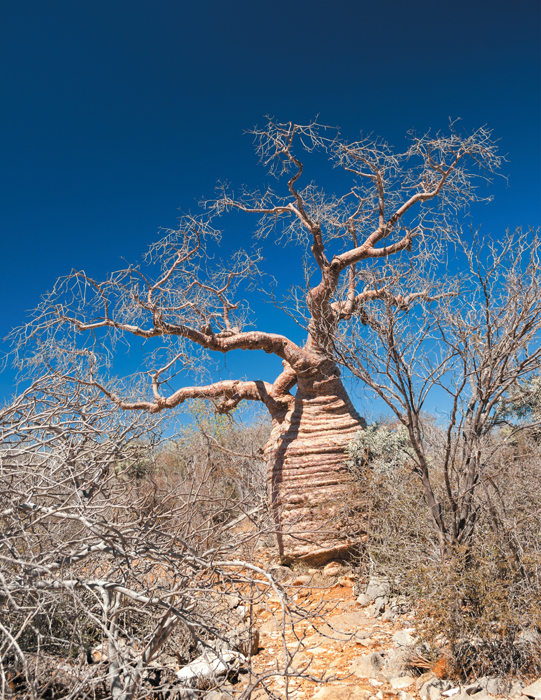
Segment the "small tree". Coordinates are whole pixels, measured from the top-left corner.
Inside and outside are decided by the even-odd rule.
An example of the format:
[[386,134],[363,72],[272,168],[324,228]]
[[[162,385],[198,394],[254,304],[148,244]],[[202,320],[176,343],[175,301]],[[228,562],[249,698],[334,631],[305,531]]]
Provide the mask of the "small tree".
[[[501,164],[489,131],[482,129],[462,136],[452,123],[450,134],[409,135],[410,144],[404,152],[396,153],[381,139],[363,138],[354,142],[343,139],[337,131],[312,123],[306,126],[270,121],[264,128],[252,131],[260,159],[281,186],[279,193],[270,186],[237,194],[222,186],[216,199],[205,202],[205,214],[182,216],[179,227],[150,248],[143,267],[129,267],[98,283],[81,271],[61,279],[40,305],[32,322],[14,336],[15,343],[38,362],[52,363],[84,348],[92,352],[86,381],[124,410],[138,410],[156,414],[194,398],[212,400],[220,413],[229,411],[244,400],[263,402],[270,414],[273,428],[264,452],[268,467],[268,496],[274,515],[279,551],[283,562],[299,559],[321,561],[346,555],[351,548],[342,517],[351,503],[351,476],[346,466],[346,446],[364,423],[347,396],[334,355],[335,336],[356,328],[368,305],[402,310],[426,293],[422,288],[408,295],[396,276],[388,276],[388,263],[392,258],[409,260],[412,268],[437,256],[443,243],[450,237],[457,213],[480,198],[474,182],[495,171]],[[281,334],[252,327],[243,294],[254,294],[261,273],[262,253],[240,251],[224,260],[215,250],[221,234],[215,227],[216,219],[232,209],[258,217],[255,235],[260,244],[268,240],[292,244],[300,250],[299,285],[285,295],[283,303],[305,329],[306,341],[302,345]],[[240,379],[187,385],[188,378],[208,366],[209,354],[225,354],[236,350],[263,351],[281,358],[284,371],[272,381]],[[148,353],[143,377],[149,384],[115,381],[106,364],[115,353],[116,343],[133,337],[143,339]],[[346,184],[341,195],[329,194],[305,178],[300,152],[308,158],[320,151],[346,175]]]
[[[508,233],[501,241],[483,240],[474,232],[471,242],[461,239],[455,242],[468,271],[459,280],[445,281],[444,276],[419,268],[409,278],[413,287],[426,289],[426,294],[411,294],[408,303],[367,304],[353,327],[336,339],[334,357],[349,368],[369,389],[387,405],[408,434],[409,445],[406,449],[413,471],[422,484],[431,519],[439,540],[442,559],[447,562],[460,549],[467,552],[475,528],[480,506],[477,494],[482,493],[488,503],[494,526],[515,566],[521,565],[491,499],[500,499],[494,479],[503,468],[502,458],[514,436],[540,425],[537,412],[538,376],[541,366],[541,241],[538,231]],[[438,401],[439,430],[427,429],[425,413],[431,401]],[[394,269],[394,280],[401,275]]]

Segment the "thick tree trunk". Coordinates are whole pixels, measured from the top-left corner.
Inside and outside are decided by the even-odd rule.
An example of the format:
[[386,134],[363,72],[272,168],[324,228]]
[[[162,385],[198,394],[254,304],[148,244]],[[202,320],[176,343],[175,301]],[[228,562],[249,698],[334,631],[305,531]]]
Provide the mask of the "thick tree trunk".
[[346,459],[345,448],[357,432],[365,423],[355,410],[345,390],[336,367],[327,362],[312,377],[297,377],[296,395],[288,410],[273,418],[273,429],[265,450],[268,467],[269,499],[275,522],[280,560],[284,563],[300,560],[316,564],[321,564],[332,559],[347,558],[355,545],[346,521],[348,513],[355,507],[355,491],[353,479],[345,463]]

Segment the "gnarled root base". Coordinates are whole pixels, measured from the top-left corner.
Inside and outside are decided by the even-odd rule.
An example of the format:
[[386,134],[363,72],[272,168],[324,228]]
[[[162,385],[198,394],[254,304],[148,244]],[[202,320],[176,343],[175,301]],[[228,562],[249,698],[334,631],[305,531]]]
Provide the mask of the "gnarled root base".
[[295,401],[280,419],[275,419],[270,439],[265,450],[268,463],[268,483],[270,503],[276,528],[278,546],[281,562],[287,564],[295,560],[320,565],[330,560],[347,558],[356,544],[348,524],[348,515],[356,509],[354,480],[345,464],[347,458],[345,448],[365,422],[356,412],[339,378],[333,376],[328,378],[299,379]]

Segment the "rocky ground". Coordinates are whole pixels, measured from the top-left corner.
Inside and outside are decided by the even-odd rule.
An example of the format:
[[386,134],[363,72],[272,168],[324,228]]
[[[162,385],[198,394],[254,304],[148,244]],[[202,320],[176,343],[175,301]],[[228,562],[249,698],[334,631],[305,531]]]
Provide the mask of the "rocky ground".
[[[251,608],[245,603],[250,598],[226,594],[224,601],[232,634],[217,644],[210,639],[202,655],[188,663],[164,651],[144,674],[144,686],[148,696],[182,700],[225,700],[236,697],[255,685],[252,698],[262,700],[269,695],[276,700],[446,700],[490,700],[495,697],[522,700],[541,699],[541,678],[518,682],[503,678],[485,677],[467,685],[460,685],[445,676],[445,664],[429,662],[419,640],[415,614],[405,598],[392,596],[387,582],[377,578],[361,584],[357,574],[341,564],[332,562],[322,569],[308,569],[301,572],[263,562],[278,583],[273,595],[263,598]],[[59,692],[46,697],[65,697],[60,693],[95,677],[98,691],[102,686],[98,680],[107,676],[108,661],[105,646],[99,645],[92,650],[86,666],[59,664],[51,657],[48,688],[56,687]],[[130,647],[135,665],[140,657],[140,650]],[[36,657],[43,675],[45,659]],[[20,697],[15,676],[13,697]],[[284,610],[284,592],[289,601]]]
[[[489,700],[493,697],[504,697],[522,700],[541,697],[541,680],[534,683],[514,683],[502,678],[483,678],[464,687],[427,668],[423,674],[423,658],[417,658],[417,674],[405,662],[415,651],[416,635],[415,616],[400,599],[389,598],[385,582],[372,581],[360,592],[354,576],[333,563],[322,571],[310,570],[302,575],[290,575],[284,570],[284,586],[308,610],[319,610],[323,604],[327,612],[325,616],[299,622],[282,633],[281,606],[278,596],[272,597],[255,611],[255,625],[259,632],[258,652],[252,659],[254,671],[260,675],[270,674],[284,665],[284,659],[295,651],[290,669],[293,676],[288,678],[269,675],[266,681],[267,688],[278,697],[288,696],[295,700],[389,700],[393,698],[400,700],[470,700]],[[252,696],[262,698],[267,692],[260,688]],[[250,679],[240,677],[239,685],[247,685]]]

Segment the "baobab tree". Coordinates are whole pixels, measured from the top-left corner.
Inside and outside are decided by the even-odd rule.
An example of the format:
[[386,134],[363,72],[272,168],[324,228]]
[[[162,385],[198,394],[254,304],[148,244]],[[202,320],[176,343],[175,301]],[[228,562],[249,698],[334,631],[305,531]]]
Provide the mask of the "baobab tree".
[[[475,186],[501,165],[490,132],[483,128],[465,136],[451,123],[449,134],[410,134],[407,150],[395,154],[385,142],[370,137],[351,142],[341,137],[338,131],[313,123],[306,126],[269,120],[264,128],[252,130],[258,156],[282,190],[267,187],[254,191],[243,189],[239,194],[222,185],[214,199],[204,202],[202,214],[182,216],[178,230],[170,232],[150,249],[142,265],[120,270],[101,283],[80,271],[61,279],[41,303],[33,319],[15,338],[21,348],[68,376],[71,363],[86,367],[88,383],[97,387],[123,410],[157,412],[174,409],[188,399],[211,399],[219,412],[229,412],[243,400],[263,402],[272,419],[272,433],[263,453],[268,464],[268,496],[274,514],[280,557],[285,563],[293,559],[320,562],[347,555],[351,547],[343,518],[351,504],[352,479],[345,465],[345,448],[364,423],[346,392],[331,349],[337,332],[362,314],[366,302],[382,301],[406,308],[413,299],[428,293],[409,275],[420,264],[435,259],[455,229],[458,214],[470,203],[482,199]],[[255,236],[260,243],[280,241],[301,250],[299,277],[306,282],[288,291],[281,302],[307,332],[302,345],[281,334],[267,332],[250,321],[245,294],[257,294],[263,259],[262,251],[239,251],[222,261],[214,249],[221,236],[215,223],[233,209],[256,217]],[[218,381],[187,386],[187,376],[202,371],[211,355],[238,350],[263,351],[280,357],[284,370],[271,382],[261,378]],[[109,366],[116,342],[134,337],[143,339],[147,364],[137,382],[115,379]],[[332,166],[343,171],[335,186],[345,186],[342,195],[329,194],[305,178],[303,162],[319,153],[327,156]],[[404,293],[395,293],[400,275],[404,280]],[[404,261],[411,266],[404,278]]]

